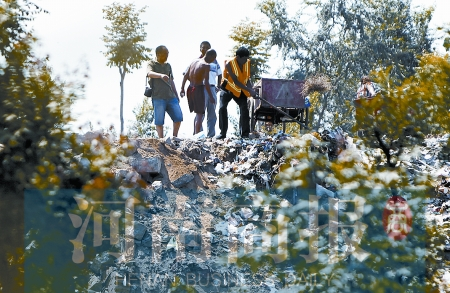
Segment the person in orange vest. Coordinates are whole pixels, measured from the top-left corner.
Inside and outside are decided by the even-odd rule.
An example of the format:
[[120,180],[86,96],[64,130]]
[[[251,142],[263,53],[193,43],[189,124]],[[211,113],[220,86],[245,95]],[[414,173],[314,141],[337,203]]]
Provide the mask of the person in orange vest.
[[219,117],[219,122],[220,134],[215,138],[220,139],[225,139],[228,128],[228,116],[227,107],[229,102],[233,100],[238,104],[240,111],[240,134],[242,138],[248,138],[250,131],[250,121],[247,98],[251,96],[255,97],[257,93],[253,90],[250,78],[250,53],[248,49],[244,47],[240,47],[236,52],[236,56],[226,64],[223,73],[223,81],[221,85],[222,91],[220,96]]

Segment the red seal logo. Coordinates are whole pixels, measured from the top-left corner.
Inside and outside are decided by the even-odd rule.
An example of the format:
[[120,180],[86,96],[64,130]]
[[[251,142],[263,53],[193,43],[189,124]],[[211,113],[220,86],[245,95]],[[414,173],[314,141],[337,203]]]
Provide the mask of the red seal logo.
[[387,202],[384,209],[383,216],[383,225],[384,229],[390,238],[397,240],[401,240],[405,238],[411,232],[412,222],[412,214],[410,209],[405,199],[399,196],[392,196]]

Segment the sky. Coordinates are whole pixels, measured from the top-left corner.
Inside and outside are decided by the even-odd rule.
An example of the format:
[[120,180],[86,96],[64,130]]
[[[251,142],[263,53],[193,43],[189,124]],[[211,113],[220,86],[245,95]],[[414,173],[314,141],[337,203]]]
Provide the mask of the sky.
[[[41,57],[48,55],[54,74],[67,81],[82,81],[85,85],[84,97],[76,102],[73,107],[73,114],[75,121],[71,130],[83,133],[89,131],[89,122],[96,129],[108,129],[112,124],[118,133],[120,129],[120,75],[117,67],[108,68],[106,58],[103,54],[105,47],[101,37],[106,33],[105,26],[110,24],[103,17],[102,8],[113,3],[113,0],[80,0],[76,1],[58,0],[34,0],[34,2],[49,12],[48,14],[39,14],[31,25],[35,34],[39,39],[39,44],[36,48],[37,55]],[[255,8],[259,0],[233,0],[221,1],[213,0],[207,1],[195,0],[159,1],[149,0],[122,1],[118,3],[134,3],[137,8],[148,6],[146,12],[141,15],[141,20],[146,23],[147,41],[143,44],[152,49],[152,56],[157,45],[165,45],[169,51],[168,61],[173,68],[175,83],[178,92],[180,91],[183,71],[198,54],[201,41],[209,41],[218,54],[217,59],[222,66],[224,59],[229,57],[234,43],[229,37],[232,28],[247,17],[253,21],[264,21],[265,16]],[[146,64],[125,76],[124,87],[124,118],[125,134],[134,117],[132,110],[142,102],[144,98]],[[432,27],[450,21],[446,14],[450,9],[450,0],[413,0],[414,5],[430,6],[435,5],[436,9],[432,23]],[[194,114],[189,112],[186,98],[182,98],[180,102],[184,118],[178,136],[185,138],[192,137]],[[274,49],[269,64],[271,66],[270,73],[262,76],[276,78],[276,72],[282,65],[281,58]],[[289,13],[294,14],[298,8],[298,1],[287,0]],[[228,107],[230,113],[235,116],[235,107],[232,101]],[[171,127],[172,122],[166,114],[165,124]],[[215,130],[218,135],[218,122]]]

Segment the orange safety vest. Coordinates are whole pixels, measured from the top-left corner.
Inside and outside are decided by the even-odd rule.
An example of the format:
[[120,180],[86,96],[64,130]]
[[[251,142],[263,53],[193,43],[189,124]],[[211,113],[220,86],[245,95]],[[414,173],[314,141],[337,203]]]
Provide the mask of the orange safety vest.
[[[229,63],[233,72],[237,78],[242,84],[246,85],[250,77],[250,60],[249,60],[245,63],[243,67],[243,71],[241,71],[235,56]],[[227,79],[228,82],[226,86],[226,89],[232,93],[236,97],[240,97],[241,93],[241,90],[248,98],[251,94],[247,91],[242,89],[234,84],[233,80],[230,76],[228,72],[227,68],[226,66],[223,72],[223,78]]]

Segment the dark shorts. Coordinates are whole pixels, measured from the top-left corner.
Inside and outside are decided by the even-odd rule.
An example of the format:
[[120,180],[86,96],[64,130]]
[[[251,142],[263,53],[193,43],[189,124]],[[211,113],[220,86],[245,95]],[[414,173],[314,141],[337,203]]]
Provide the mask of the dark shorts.
[[203,85],[198,85],[192,86],[190,85],[187,90],[187,98],[190,112],[194,112],[198,114],[204,114],[205,112],[205,86]]

